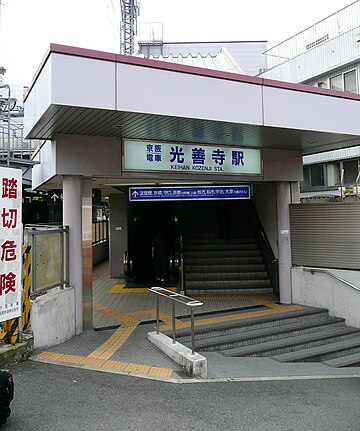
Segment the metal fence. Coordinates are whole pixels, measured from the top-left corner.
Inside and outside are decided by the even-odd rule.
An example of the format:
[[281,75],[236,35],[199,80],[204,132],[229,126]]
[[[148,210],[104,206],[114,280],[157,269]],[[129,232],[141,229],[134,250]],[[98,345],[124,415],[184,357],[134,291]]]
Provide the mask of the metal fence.
[[263,70],[268,70],[281,64],[303,53],[343,34],[359,26],[360,18],[360,0],[353,2],[353,3],[311,26],[277,45],[269,49],[263,53]]
[[33,225],[26,225],[24,229],[24,243],[31,246],[32,251],[31,258],[31,296],[34,297],[50,289],[58,287],[63,288],[69,284],[69,228],[65,226]]

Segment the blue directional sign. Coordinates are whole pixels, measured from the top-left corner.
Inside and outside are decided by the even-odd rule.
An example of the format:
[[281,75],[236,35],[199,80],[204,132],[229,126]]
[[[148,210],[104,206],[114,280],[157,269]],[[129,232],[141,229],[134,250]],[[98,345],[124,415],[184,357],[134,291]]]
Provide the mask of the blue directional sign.
[[210,186],[188,187],[133,187],[129,189],[129,201],[162,201],[185,200],[207,200],[230,199],[250,199],[251,195],[249,185],[243,185],[239,186]]

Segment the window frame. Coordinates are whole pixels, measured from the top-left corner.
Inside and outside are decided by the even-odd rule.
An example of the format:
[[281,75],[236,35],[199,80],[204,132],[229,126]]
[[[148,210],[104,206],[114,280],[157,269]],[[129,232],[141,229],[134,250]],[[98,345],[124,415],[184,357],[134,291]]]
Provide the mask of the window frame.
[[[339,73],[317,82],[316,85],[320,88],[325,88],[332,89],[338,91],[348,92],[354,94],[359,94],[359,83],[358,74],[358,70],[355,66],[355,68]],[[350,92],[352,91],[345,90],[345,75],[349,74],[350,73],[354,73],[355,79],[355,92]],[[341,77],[341,81],[342,89],[338,90],[331,88],[331,80],[338,77]],[[320,85],[323,84],[327,85],[327,87],[324,87]]]

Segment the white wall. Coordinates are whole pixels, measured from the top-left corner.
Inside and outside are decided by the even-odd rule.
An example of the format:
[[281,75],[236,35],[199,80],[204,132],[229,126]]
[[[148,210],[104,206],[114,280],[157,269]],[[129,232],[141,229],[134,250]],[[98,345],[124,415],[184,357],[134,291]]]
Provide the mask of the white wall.
[[[292,288],[293,302],[302,305],[328,309],[330,315],[343,318],[345,319],[347,325],[360,328],[360,292],[325,273],[312,272],[304,271],[304,267],[292,267]],[[359,271],[353,271],[328,269],[328,271],[334,274],[355,286],[360,287],[360,282]]]
[[31,301],[31,311],[30,318],[31,326],[34,336],[34,347],[35,349],[53,346],[71,339],[75,334],[75,295],[73,287],[62,289],[53,289]]

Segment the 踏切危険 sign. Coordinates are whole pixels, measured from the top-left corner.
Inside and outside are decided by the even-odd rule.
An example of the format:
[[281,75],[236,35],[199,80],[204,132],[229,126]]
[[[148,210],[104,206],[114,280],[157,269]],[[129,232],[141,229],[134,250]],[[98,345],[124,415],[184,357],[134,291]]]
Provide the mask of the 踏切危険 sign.
[[0,166],[0,191],[1,195],[0,204],[0,322],[21,316],[22,264],[22,173],[21,169],[4,168]]
[[201,144],[173,143],[129,140],[124,139],[124,164],[123,169],[126,171],[164,171],[178,173],[187,173],[236,175],[262,175],[262,168],[261,153],[260,149],[219,146],[213,146]]
[[192,200],[208,200],[231,199],[251,199],[251,191],[249,185],[239,185],[237,186],[199,186],[193,187],[189,186],[183,187],[133,187],[129,188],[129,201],[157,201]]

